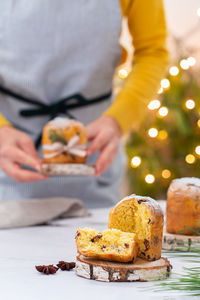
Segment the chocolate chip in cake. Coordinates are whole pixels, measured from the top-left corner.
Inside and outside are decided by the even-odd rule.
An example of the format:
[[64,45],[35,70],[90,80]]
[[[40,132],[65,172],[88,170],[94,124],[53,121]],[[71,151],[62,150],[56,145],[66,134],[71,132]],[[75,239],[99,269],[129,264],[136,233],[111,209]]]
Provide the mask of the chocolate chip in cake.
[[79,233],[78,231],[75,237],[75,239],[81,235],[80,231]]
[[126,243],[124,244],[125,248],[129,248],[129,244]]
[[74,154],[70,153],[69,152],[70,157],[72,160],[76,160],[76,156]]
[[153,244],[156,245],[158,244],[159,240],[158,236],[154,236],[153,240]]
[[176,240],[174,239],[169,239],[168,238],[167,243],[170,245],[174,244]]
[[152,261],[156,261],[156,257],[155,256],[152,260]]
[[91,239],[91,242],[95,242],[99,240],[101,238],[102,238],[103,235],[101,234],[99,234],[95,236]]
[[143,202],[146,202],[146,200],[141,199],[137,201],[139,205],[140,204]]
[[188,183],[187,186],[197,187],[196,186],[195,184]]
[[142,255],[145,256],[146,256],[145,252],[141,252]]
[[169,277],[171,269],[169,265],[167,267],[167,271],[166,269],[167,273],[168,278]]
[[145,251],[146,251],[150,248],[150,244],[148,240],[146,239],[144,239]]
[[148,222],[146,223],[148,224],[152,224],[152,226],[155,222],[155,221],[149,218]]
[[147,255],[147,259],[150,259],[150,255]]
[[105,248],[106,250],[106,246],[104,245],[102,245],[101,249],[103,252]]

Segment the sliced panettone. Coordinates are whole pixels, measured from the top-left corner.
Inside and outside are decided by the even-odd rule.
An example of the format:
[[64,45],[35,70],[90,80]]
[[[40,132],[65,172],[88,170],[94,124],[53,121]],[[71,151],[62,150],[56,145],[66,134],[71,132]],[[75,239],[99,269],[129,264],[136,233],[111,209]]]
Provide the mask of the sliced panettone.
[[78,252],[86,257],[90,257],[96,259],[113,261],[124,262],[131,262],[135,261],[138,253],[138,241],[136,235],[132,233],[128,233],[115,229],[108,229],[101,232],[91,228],[78,229],[76,233],[76,243]]
[[138,256],[142,258],[146,259],[150,261],[159,259],[161,256],[162,241],[163,229],[163,213],[159,205],[156,201],[149,197],[136,196],[134,194],[130,196],[123,199],[110,211],[109,218],[109,228],[113,228],[121,230],[125,232],[129,232],[137,234],[139,246],[139,251]]

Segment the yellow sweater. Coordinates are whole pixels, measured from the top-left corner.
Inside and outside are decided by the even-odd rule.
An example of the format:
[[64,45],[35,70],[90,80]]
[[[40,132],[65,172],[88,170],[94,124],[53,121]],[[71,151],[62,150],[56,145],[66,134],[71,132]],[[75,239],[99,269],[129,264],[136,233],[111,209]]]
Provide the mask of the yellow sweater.
[[[129,29],[132,36],[134,51],[133,68],[125,82],[123,87],[110,107],[104,114],[111,116],[116,119],[120,126],[123,133],[127,132],[132,127],[137,128],[145,114],[145,110],[148,102],[154,95],[158,88],[161,79],[168,63],[168,52],[166,48],[166,28],[163,4],[163,0],[120,0],[122,12],[123,16],[127,17]],[[0,113],[0,126],[9,125],[8,121]]]

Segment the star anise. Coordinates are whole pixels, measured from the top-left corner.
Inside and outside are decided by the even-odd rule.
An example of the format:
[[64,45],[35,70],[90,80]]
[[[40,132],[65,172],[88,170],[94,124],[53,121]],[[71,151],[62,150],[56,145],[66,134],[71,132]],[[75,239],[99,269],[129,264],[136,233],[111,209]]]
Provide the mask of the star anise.
[[67,270],[68,271],[74,268],[75,267],[75,263],[73,262],[58,261],[60,262],[57,264],[57,267],[61,269],[63,271]]
[[35,266],[36,270],[39,272],[43,273],[47,275],[51,274],[55,274],[58,270],[59,268],[56,267],[52,265],[43,265],[39,266]]

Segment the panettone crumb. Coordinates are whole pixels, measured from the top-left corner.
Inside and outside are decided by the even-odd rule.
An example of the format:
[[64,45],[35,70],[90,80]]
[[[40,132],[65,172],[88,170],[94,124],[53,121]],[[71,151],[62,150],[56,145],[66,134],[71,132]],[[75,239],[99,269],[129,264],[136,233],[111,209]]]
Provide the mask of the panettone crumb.
[[85,227],[87,228],[78,229],[76,235],[76,243],[78,252],[88,257],[92,257],[98,259],[116,261],[127,262],[135,260],[137,256],[138,250],[138,244],[136,235],[133,233],[122,232],[122,231],[115,229],[109,229],[99,232],[94,229]]
[[[146,248],[145,241],[146,240],[151,237],[150,236],[150,228],[149,224],[151,221],[152,217],[146,206],[139,200],[138,201],[130,200],[128,202],[124,201],[120,206],[116,207],[116,209],[115,213],[117,216],[116,218],[112,218],[112,228],[120,229],[121,230],[125,232],[132,232],[136,233],[137,237],[138,237],[139,243],[140,252],[144,252]],[[139,211],[138,213],[138,209],[139,207]]]

